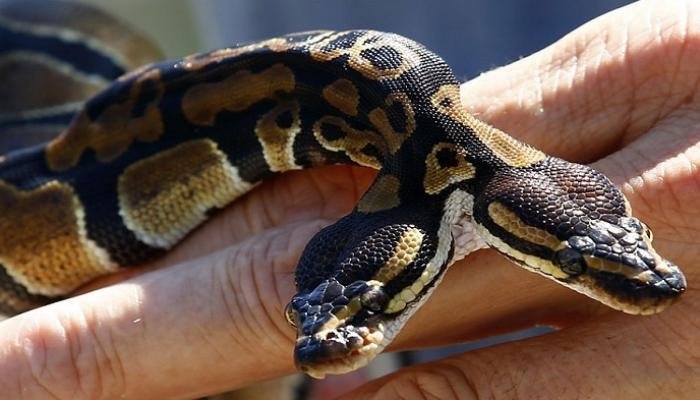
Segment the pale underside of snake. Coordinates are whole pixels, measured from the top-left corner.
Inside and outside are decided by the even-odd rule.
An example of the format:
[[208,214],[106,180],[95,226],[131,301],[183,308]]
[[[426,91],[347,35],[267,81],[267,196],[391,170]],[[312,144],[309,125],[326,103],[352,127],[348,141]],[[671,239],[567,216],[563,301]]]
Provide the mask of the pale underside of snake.
[[[207,218],[210,212],[226,206],[269,176],[286,171],[342,163],[378,169],[377,178],[350,214],[318,233],[307,246],[296,268],[297,293],[286,308],[286,317],[297,330],[295,359],[300,369],[315,377],[346,372],[366,364],[393,339],[406,320],[429,296],[450,264],[479,248],[492,247],[516,264],[627,313],[650,314],[663,310],[686,289],[686,281],[678,267],[655,253],[649,228],[633,216],[626,198],[606,177],[592,169],[549,156],[480,121],[462,109],[457,81],[443,60],[419,44],[398,35],[371,31],[320,31],[295,34],[144,66],[120,75],[159,55],[146,41],[103,14],[82,6],[36,7],[35,0],[3,2],[0,8],[0,87],[0,171],[0,312],[10,315],[59,299],[91,279],[153,258],[170,249]],[[49,144],[37,144],[59,133]]]

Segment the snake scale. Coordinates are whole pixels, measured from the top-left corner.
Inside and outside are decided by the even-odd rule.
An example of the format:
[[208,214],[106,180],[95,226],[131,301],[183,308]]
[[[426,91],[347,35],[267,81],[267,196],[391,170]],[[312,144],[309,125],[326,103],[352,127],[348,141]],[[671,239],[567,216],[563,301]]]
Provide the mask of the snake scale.
[[160,256],[206,219],[210,212],[226,206],[275,173],[334,164],[355,164],[379,170],[375,181],[348,215],[317,233],[307,246],[296,268],[297,293],[286,308],[286,318],[298,330],[294,357],[299,368],[313,376],[346,372],[366,364],[394,338],[400,328],[434,289],[450,264],[479,248],[491,247],[517,264],[626,313],[649,314],[661,311],[685,290],[686,281],[678,267],[655,253],[649,228],[633,216],[626,198],[606,177],[590,168],[552,157],[476,119],[461,107],[458,81],[444,61],[418,43],[398,35],[365,30],[307,32],[136,67],[160,56],[154,46],[107,15],[83,5],[26,0],[4,2],[0,8],[0,98],[0,311],[9,316],[61,298],[92,278]]

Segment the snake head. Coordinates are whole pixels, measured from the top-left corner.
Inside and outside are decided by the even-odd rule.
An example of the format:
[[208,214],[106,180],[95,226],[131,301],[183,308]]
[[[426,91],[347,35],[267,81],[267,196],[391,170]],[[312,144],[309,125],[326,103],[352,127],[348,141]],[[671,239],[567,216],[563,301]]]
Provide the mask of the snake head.
[[586,229],[582,229],[569,237],[555,253],[554,261],[569,277],[564,279],[564,283],[583,293],[599,300],[614,308],[633,314],[651,314],[661,311],[674,301],[686,289],[686,281],[680,269],[671,262],[661,257],[652,247],[652,235],[650,229],[636,218],[629,216],[606,215],[589,223]]
[[[294,355],[297,367],[311,376],[319,378],[327,374],[345,373],[366,365],[392,340],[409,317],[428,296],[445,270],[450,248],[448,241],[438,246],[438,240],[429,228],[407,223],[386,223],[386,217],[379,214],[366,214],[354,213],[318,233],[309,243],[298,265],[296,279],[299,293],[294,296],[286,308],[287,320],[298,330]],[[431,220],[437,216],[422,214],[433,210],[406,211],[405,216],[418,220]]]
[[382,312],[388,301],[380,282],[374,281],[356,281],[346,286],[332,278],[322,282],[311,292],[296,295],[287,306],[285,312],[288,322],[297,328],[298,336],[295,351],[295,361],[299,369],[314,377],[321,378],[327,373],[335,374],[347,372],[364,366],[386,346],[385,338],[386,328]]
[[541,274],[616,309],[632,314],[652,314],[661,311],[673,302],[686,289],[686,280],[678,267],[658,254],[653,248],[651,231],[646,225],[632,215],[629,203],[618,189],[603,175],[588,167],[549,157],[543,163],[518,170],[514,169],[497,174],[484,190],[484,195],[475,202],[475,216],[479,233],[485,241],[524,268]]

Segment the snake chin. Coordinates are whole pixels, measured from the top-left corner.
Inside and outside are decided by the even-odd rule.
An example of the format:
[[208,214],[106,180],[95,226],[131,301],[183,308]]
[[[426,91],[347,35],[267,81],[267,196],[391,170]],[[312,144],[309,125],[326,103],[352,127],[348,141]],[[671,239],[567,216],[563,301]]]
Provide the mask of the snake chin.
[[385,345],[384,326],[380,324],[372,328],[347,326],[319,332],[311,336],[302,337],[298,339],[295,351],[295,359],[298,369],[317,379],[322,379],[328,374],[343,374],[365,366],[377,355],[381,352]]

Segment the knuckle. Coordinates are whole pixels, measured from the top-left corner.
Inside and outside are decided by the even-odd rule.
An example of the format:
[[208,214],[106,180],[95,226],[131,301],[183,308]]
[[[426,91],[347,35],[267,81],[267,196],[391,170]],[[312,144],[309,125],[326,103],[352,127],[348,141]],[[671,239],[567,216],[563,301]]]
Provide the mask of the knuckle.
[[[72,310],[71,314],[65,318],[53,316],[48,324],[46,320],[34,325],[36,328],[24,335],[21,346],[21,356],[27,372],[24,376],[22,386],[32,388],[34,393],[41,394],[36,397],[32,395],[27,398],[72,399],[102,399],[107,392],[114,393],[123,381],[123,369],[110,340],[100,340],[95,329],[95,324],[80,311]],[[108,387],[110,391],[104,391]]]
[[442,363],[421,367],[408,369],[399,373],[395,379],[389,379],[377,393],[377,398],[418,399],[444,399],[449,400],[474,399],[478,397],[464,372],[458,367]]

